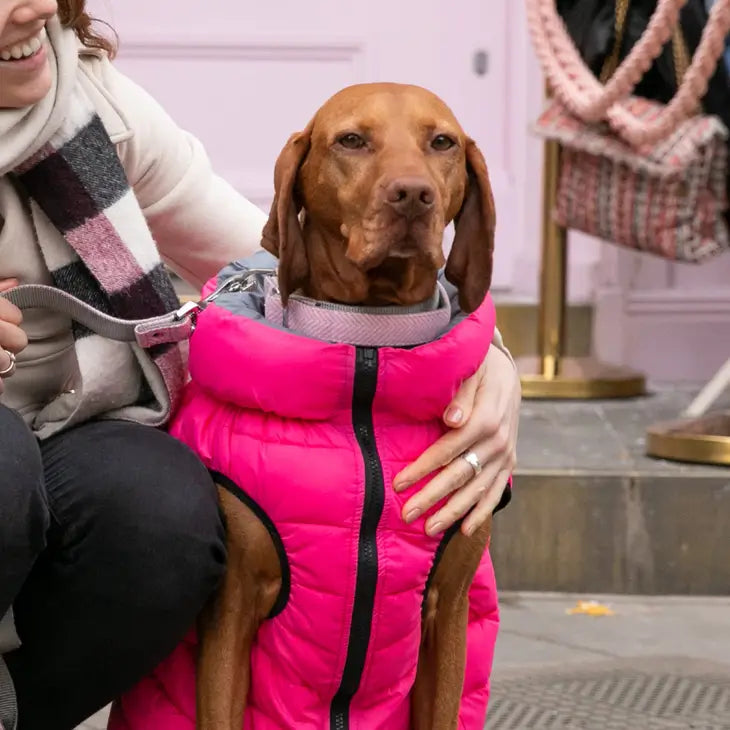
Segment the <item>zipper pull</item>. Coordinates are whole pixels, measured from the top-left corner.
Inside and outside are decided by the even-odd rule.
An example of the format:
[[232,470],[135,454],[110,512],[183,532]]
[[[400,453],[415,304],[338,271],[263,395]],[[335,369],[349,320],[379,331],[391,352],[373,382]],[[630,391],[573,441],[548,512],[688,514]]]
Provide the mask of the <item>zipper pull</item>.
[[358,347],[358,358],[363,366],[369,369],[377,369],[378,357],[377,349],[372,347]]

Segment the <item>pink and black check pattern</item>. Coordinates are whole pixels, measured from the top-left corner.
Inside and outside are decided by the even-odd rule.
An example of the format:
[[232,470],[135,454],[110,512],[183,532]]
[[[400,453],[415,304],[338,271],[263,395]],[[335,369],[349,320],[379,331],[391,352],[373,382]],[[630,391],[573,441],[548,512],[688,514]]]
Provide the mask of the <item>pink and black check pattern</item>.
[[[124,319],[140,319],[169,313],[180,306],[172,282],[162,264],[153,238],[112,142],[96,112],[78,96],[75,111],[43,148],[21,165],[15,172],[20,185],[60,233],[60,237],[41,237],[41,249],[55,286],[107,314]],[[185,355],[179,344],[168,344],[150,348],[149,353],[160,370],[172,401],[181,389],[185,375]],[[83,358],[94,360],[93,333],[76,323],[74,331],[81,372],[85,372]],[[147,401],[152,396],[143,377],[139,403]],[[85,392],[84,397],[93,398],[95,394]],[[77,345],[83,339],[86,343],[82,349]]]

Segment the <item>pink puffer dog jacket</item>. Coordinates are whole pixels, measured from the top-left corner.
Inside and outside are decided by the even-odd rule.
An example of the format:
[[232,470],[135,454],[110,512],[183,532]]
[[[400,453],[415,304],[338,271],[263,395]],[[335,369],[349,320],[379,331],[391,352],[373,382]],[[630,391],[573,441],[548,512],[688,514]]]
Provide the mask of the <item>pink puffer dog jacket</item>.
[[[478,370],[492,339],[496,316],[490,296],[470,317],[446,315],[446,328],[432,341],[416,347],[367,347],[325,342],[279,327],[263,318],[264,295],[260,285],[252,291],[223,294],[202,312],[191,342],[190,365],[192,379],[171,432],[196,451],[223,486],[263,513],[282,557],[283,588],[271,616],[261,627],[252,650],[252,684],[243,728],[250,730],[409,730],[409,695],[416,672],[424,593],[442,546],[453,532],[431,538],[424,534],[424,517],[407,526],[400,517],[404,503],[423,482],[398,495],[390,486],[395,475],[443,434],[442,412],[463,380]],[[194,730],[195,703],[194,672],[195,639],[192,634],[157,670],[116,703],[109,730]],[[491,559],[486,551],[470,593],[467,665],[459,728],[481,730],[485,721],[489,678],[498,626],[497,596]],[[258,267],[276,264],[267,254],[257,254],[247,265]],[[247,268],[239,262],[220,273],[219,282]]]

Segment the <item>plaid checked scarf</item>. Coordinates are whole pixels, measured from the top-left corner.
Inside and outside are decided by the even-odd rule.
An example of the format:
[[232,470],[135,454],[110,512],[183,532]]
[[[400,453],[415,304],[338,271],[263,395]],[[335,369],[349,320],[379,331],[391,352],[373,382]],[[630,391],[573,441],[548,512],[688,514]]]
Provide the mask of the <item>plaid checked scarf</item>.
[[[180,306],[173,285],[160,260],[156,245],[115,149],[83,86],[76,41],[54,18],[47,27],[53,52],[55,105],[48,111],[51,122],[54,114],[60,118],[41,146],[12,170],[20,187],[28,194],[36,230],[50,223],[61,235],[38,235],[41,251],[55,286],[108,314],[125,319],[139,319],[165,314]],[[186,370],[186,345],[160,345],[145,352],[136,346],[105,340],[78,324],[73,329],[79,370],[68,393],[60,395],[55,418],[66,426],[100,416],[126,418],[157,426],[165,423],[184,382]],[[57,115],[61,99],[66,113]],[[43,118],[44,130],[48,130],[49,120]],[[74,76],[69,82],[69,65]]]

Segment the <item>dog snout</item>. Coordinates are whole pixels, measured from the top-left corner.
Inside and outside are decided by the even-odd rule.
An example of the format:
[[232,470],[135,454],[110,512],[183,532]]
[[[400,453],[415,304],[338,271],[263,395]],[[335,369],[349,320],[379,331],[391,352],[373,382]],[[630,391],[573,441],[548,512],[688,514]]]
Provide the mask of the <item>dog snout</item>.
[[386,201],[398,214],[410,219],[422,215],[427,212],[433,207],[436,195],[433,185],[426,179],[422,177],[400,177],[390,182],[386,188]]

